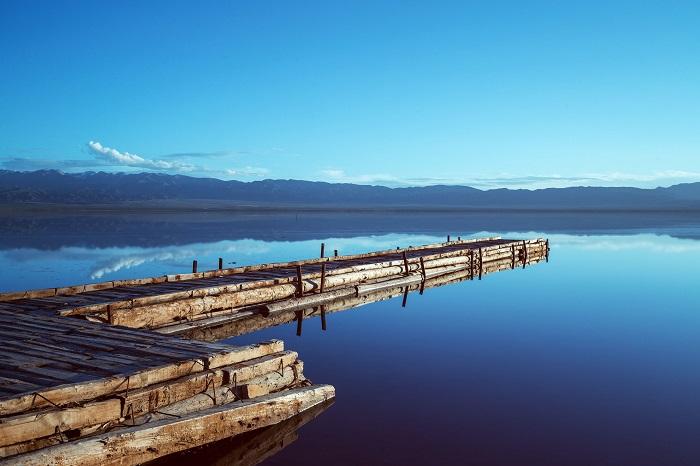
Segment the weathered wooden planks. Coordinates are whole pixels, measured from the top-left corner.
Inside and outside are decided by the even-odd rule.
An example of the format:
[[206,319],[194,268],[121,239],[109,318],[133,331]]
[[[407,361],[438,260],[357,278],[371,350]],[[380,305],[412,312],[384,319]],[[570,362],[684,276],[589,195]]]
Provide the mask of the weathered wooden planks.
[[0,328],[13,329],[3,333],[0,350],[0,417],[29,410],[89,401],[109,393],[136,389],[157,383],[219,367],[225,366],[283,351],[283,343],[277,340],[241,347],[237,347],[183,340],[153,333],[109,326],[68,318],[22,315],[0,310]]
[[332,386],[322,385],[291,390],[250,400],[222,405],[174,419],[166,419],[136,427],[118,430],[78,442],[71,442],[42,449],[6,460],[7,465],[73,465],[77,466],[135,464],[142,463],[169,454],[236,435],[248,431],[280,422],[334,397],[335,391]]
[[[240,347],[202,343],[154,334],[152,338],[160,343],[170,343],[172,349],[165,345],[158,347],[165,352],[179,350],[172,357],[193,353],[200,355],[195,364],[191,364],[187,371],[165,370],[179,367],[180,361],[168,367],[149,367],[147,359],[142,359],[140,372],[93,379],[84,383],[62,384],[59,378],[70,373],[51,370],[48,374],[59,379],[42,380],[46,386],[28,385],[32,392],[7,395],[0,402],[0,458],[31,464],[32,456],[59,443],[62,448],[78,451],[92,441],[90,436],[109,436],[124,430],[123,423],[131,423],[135,432],[147,431],[176,418],[189,420],[178,428],[160,426],[155,432],[182,443],[188,440],[191,428],[202,429],[210,415],[207,409],[226,404],[225,412],[245,406],[238,400],[257,399],[272,392],[284,391],[274,398],[281,400],[279,410],[286,413],[283,418],[293,415],[298,406],[297,399],[285,398],[284,393],[304,382],[303,365],[294,351],[284,351],[283,342],[276,340]],[[116,340],[117,335],[123,336],[128,347],[151,333],[76,321],[70,324],[73,338],[90,338],[108,328],[104,341]],[[18,331],[24,338],[51,338],[50,321],[45,325],[38,324]],[[262,425],[282,419],[263,413],[247,420],[243,432],[259,421]],[[223,438],[216,433],[206,436],[203,430],[193,441],[192,446]],[[147,448],[148,455],[154,458],[173,450],[168,446],[161,449]],[[141,461],[137,455],[120,458],[121,464],[135,464]],[[126,442],[130,445],[140,437],[128,435]],[[10,385],[15,380],[7,378],[2,381]],[[331,387],[326,393],[326,398],[333,395]],[[74,464],[72,460],[57,464]],[[60,321],[67,319],[52,317]]]
[[313,420],[334,404],[334,400],[329,400],[287,420],[269,427],[252,431],[218,443],[207,449],[180,453],[167,458],[168,464],[206,464],[210,466],[255,466],[270,458],[294,442],[298,437],[297,430],[304,425]]

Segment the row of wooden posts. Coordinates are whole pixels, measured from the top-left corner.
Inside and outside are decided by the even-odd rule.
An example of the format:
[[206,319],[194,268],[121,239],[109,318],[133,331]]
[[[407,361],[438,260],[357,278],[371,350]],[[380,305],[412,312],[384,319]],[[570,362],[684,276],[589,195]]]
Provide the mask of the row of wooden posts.
[[[522,268],[525,268],[529,258],[526,245],[526,241],[523,241],[523,255],[519,259],[515,249],[515,245],[511,245],[511,269],[515,269],[516,260],[522,263]],[[295,311],[296,331],[297,336],[302,336],[302,324],[304,317],[304,310]],[[423,256],[419,258],[421,274],[424,278],[420,285],[419,294],[422,295],[424,291],[426,272]],[[327,331],[326,312],[326,305],[320,305],[321,330]],[[475,250],[470,250],[470,280],[473,280],[476,274],[474,267]],[[481,280],[483,273],[483,250],[479,247],[478,252],[479,262],[478,279]],[[405,286],[403,290],[402,302],[401,307],[406,308],[409,291],[409,286]],[[406,270],[405,275],[410,275],[410,270],[407,256],[404,250],[402,256],[404,264]],[[321,272],[320,292],[322,293],[324,288],[325,268],[325,264],[323,262]],[[545,240],[545,259],[548,263],[549,255],[549,239]],[[297,265],[297,283],[301,283],[301,266]],[[297,296],[301,297],[304,291],[298,291]],[[321,250],[322,258],[324,248],[322,242]],[[448,234],[448,242],[450,238]],[[462,239],[458,237],[458,241]]]
[[[528,255],[526,241],[523,241],[523,256],[519,258],[517,257],[515,245],[511,245],[511,269],[515,268],[516,262],[522,262],[522,268],[525,268],[528,260]],[[296,283],[298,284],[297,297],[303,297],[303,285],[301,265],[296,265]],[[474,268],[475,266],[475,250],[469,250],[470,262],[470,273],[472,281],[477,272]],[[481,281],[483,272],[483,250],[480,246],[478,250],[479,265],[478,278]],[[323,294],[324,288],[326,263],[321,263],[321,272],[319,292]],[[405,249],[402,254],[406,277],[411,274],[411,270]],[[427,276],[424,259],[421,255],[419,258],[420,271],[424,281]],[[545,259],[548,263],[549,257],[549,239],[545,240]],[[321,257],[323,257],[324,245],[322,242],[321,247]],[[450,234],[446,238],[450,243]],[[406,299],[404,295],[404,308]],[[461,237],[458,237],[458,241],[461,241]]]
[[[323,292],[323,287],[325,275],[325,263],[322,264],[321,286],[320,291]],[[197,273],[198,269],[198,260],[194,259],[192,263],[192,273]],[[516,260],[515,247],[511,245],[512,253],[512,268],[514,268]],[[320,257],[325,258],[325,243],[321,243],[320,252]],[[219,257],[218,260],[218,270],[223,270],[223,258]],[[546,240],[546,259],[548,262],[549,256],[549,240]],[[298,282],[301,283],[301,270],[300,266],[297,266],[297,272]],[[407,272],[407,274],[409,269],[405,251],[403,252],[403,257]],[[425,269],[423,259],[420,257],[421,270],[424,276],[425,274]],[[338,258],[338,250],[334,249],[334,256]],[[450,243],[450,235],[447,235],[447,242]],[[459,235],[457,241],[461,241],[461,237]],[[527,253],[525,253],[525,259],[527,259]],[[473,256],[473,251],[471,253]]]
[[[325,263],[322,263],[321,268],[321,277],[320,292],[324,292]],[[512,268],[514,268],[516,260],[515,246],[511,246],[512,254]],[[403,253],[403,258],[406,269],[406,274],[410,273],[405,250]],[[193,259],[192,268],[192,273],[197,273],[198,269],[198,261]],[[325,243],[322,242],[320,248],[320,257],[325,258]],[[301,283],[301,266],[297,265],[297,283]],[[218,270],[223,270],[223,258],[219,257],[218,260]],[[549,240],[546,240],[546,259],[548,262],[549,256]],[[420,259],[421,271],[425,277],[425,268],[422,256]],[[338,250],[334,249],[334,256],[338,258]],[[447,242],[451,242],[451,236],[447,234]],[[457,236],[457,241],[461,241],[461,236]],[[527,258],[527,252],[525,252],[525,262]],[[302,296],[303,291],[298,294],[298,296]],[[475,253],[471,250],[471,256]],[[397,249],[401,249],[398,246]],[[479,251],[481,255],[481,249]]]
[[[194,259],[192,263],[192,273],[198,273],[198,260]],[[325,257],[325,243],[322,242],[320,246],[320,257],[323,258]],[[219,257],[218,260],[218,270],[223,270],[223,258]],[[451,235],[447,235],[447,243],[451,242]],[[336,248],[334,251],[334,257],[338,257],[338,251]],[[457,241],[461,241],[461,236],[457,236]],[[399,249],[399,247],[396,248]],[[405,257],[405,252],[404,255]]]

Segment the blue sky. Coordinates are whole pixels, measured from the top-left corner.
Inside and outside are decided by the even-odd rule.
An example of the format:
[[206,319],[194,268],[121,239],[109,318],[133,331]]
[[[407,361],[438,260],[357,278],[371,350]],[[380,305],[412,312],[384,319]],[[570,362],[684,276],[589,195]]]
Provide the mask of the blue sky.
[[233,179],[291,178],[390,185],[465,184],[483,188],[588,185],[658,186],[700,179],[700,7],[697,2],[507,2],[313,1],[291,2],[150,2],[4,1],[0,3],[0,169],[60,168],[64,170],[157,171]]

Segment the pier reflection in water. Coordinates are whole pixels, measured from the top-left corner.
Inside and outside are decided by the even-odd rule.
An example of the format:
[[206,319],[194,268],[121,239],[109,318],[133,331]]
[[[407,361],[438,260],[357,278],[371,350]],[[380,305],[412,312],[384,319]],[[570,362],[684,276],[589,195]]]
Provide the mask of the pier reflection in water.
[[194,464],[216,466],[251,466],[256,465],[274,456],[299,439],[299,429],[319,416],[334,404],[335,400],[329,400],[283,422],[211,444],[159,459],[148,464],[152,466],[162,466],[174,464]]
[[304,319],[319,318],[321,329],[326,331],[329,314],[352,309],[369,304],[401,297],[401,307],[406,307],[411,293],[423,294],[428,289],[450,285],[466,281],[480,280],[488,274],[503,271],[524,268],[550,259],[548,250],[541,250],[521,259],[508,258],[486,263],[484,267],[473,270],[468,268],[403,286],[391,286],[396,280],[388,280],[382,288],[382,282],[370,285],[372,291],[358,293],[354,296],[340,298],[327,303],[302,309],[267,313],[263,307],[252,313],[225,323],[208,326],[199,325],[178,333],[183,337],[207,341],[216,341],[252,333],[271,327],[296,322],[296,336],[302,336]]

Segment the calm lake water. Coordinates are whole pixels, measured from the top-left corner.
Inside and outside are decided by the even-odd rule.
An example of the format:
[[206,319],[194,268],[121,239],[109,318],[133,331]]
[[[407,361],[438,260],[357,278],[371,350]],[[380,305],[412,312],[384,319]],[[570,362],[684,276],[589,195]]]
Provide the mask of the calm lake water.
[[[469,281],[409,295],[405,309],[397,298],[329,315],[325,332],[318,319],[305,320],[301,338],[294,323],[227,340],[235,345],[279,337],[305,361],[305,375],[315,382],[333,384],[337,390],[336,403],[298,430],[298,438],[264,464],[574,464],[687,465],[700,463],[700,273],[700,218],[695,214],[491,214],[394,214],[330,215],[304,214],[249,216],[240,214],[56,217],[16,216],[0,219],[0,290],[32,288],[188,271],[196,257],[201,270],[215,267],[218,256],[240,265],[317,256],[321,241],[344,254],[440,241],[448,234],[464,237],[490,235],[518,238],[549,237],[552,250],[549,263],[488,275],[481,281]],[[235,444],[227,443],[179,457],[204,464],[220,457]]]

